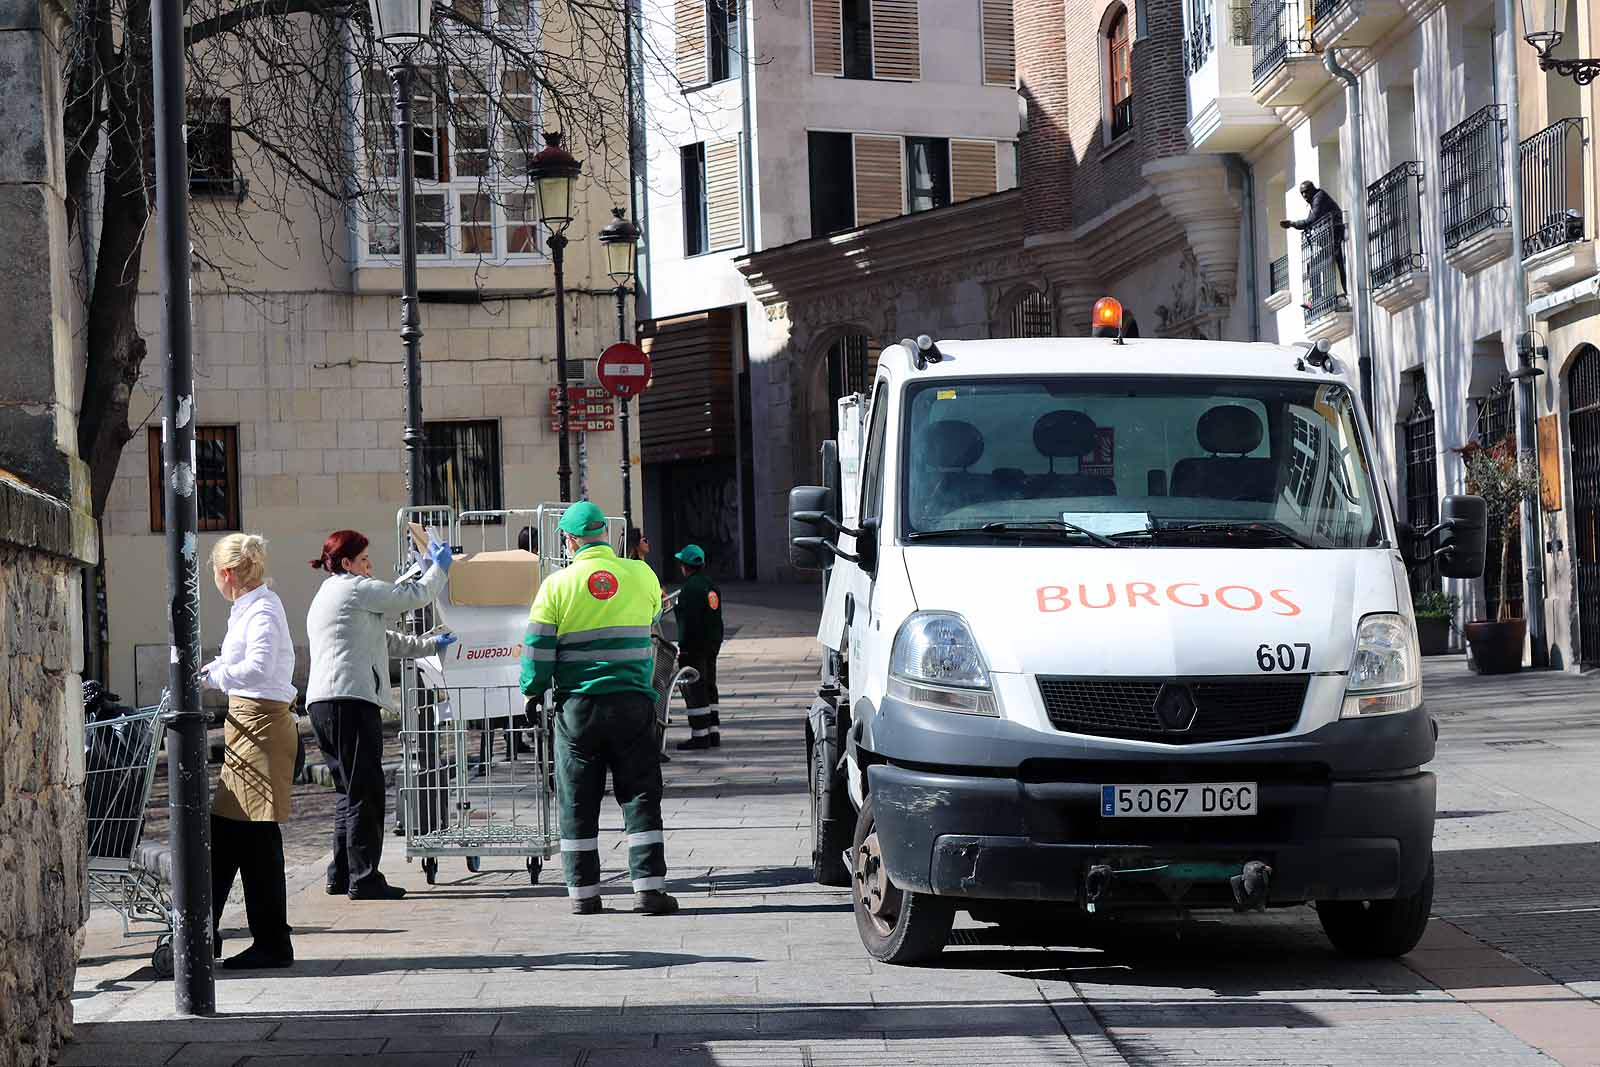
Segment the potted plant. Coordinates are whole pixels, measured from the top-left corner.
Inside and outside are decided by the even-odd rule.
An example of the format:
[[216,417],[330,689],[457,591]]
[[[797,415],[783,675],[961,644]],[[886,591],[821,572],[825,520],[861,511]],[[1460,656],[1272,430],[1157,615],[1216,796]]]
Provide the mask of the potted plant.
[[1429,590],[1417,596],[1414,600],[1413,609],[1418,633],[1421,656],[1441,656],[1447,653],[1449,636],[1459,605],[1459,598],[1452,594],[1446,594],[1437,590]]
[[1532,454],[1518,456],[1513,438],[1509,437],[1494,446],[1469,445],[1458,450],[1465,460],[1467,492],[1481,496],[1487,505],[1488,531],[1499,534],[1500,558],[1486,562],[1498,568],[1499,579],[1492,598],[1486,594],[1489,618],[1466,623],[1464,633],[1479,674],[1513,673],[1521,669],[1525,632],[1525,619],[1512,616],[1504,592],[1509,581],[1512,553],[1520,549],[1520,509],[1523,502],[1537,499],[1540,489],[1540,475]]

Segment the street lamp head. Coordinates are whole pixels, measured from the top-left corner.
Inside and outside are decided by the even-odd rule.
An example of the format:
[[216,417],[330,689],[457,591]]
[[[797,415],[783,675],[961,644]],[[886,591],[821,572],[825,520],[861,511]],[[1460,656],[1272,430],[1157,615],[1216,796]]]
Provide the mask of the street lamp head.
[[573,220],[573,186],[581,171],[581,164],[561,144],[562,136],[561,132],[545,132],[546,147],[534,157],[530,165],[530,174],[538,191],[540,221],[554,233],[562,233]]
[[637,246],[641,232],[637,226],[625,218],[624,208],[612,208],[613,220],[600,231],[598,239],[605,248],[609,275],[619,286],[626,286],[635,273],[635,261]]
[[414,47],[430,36],[432,0],[369,0],[369,8],[375,39],[391,48]]
[[1565,35],[1568,0],[1521,0],[1524,29],[1524,38],[1543,57],[1548,56],[1551,51],[1560,45]]

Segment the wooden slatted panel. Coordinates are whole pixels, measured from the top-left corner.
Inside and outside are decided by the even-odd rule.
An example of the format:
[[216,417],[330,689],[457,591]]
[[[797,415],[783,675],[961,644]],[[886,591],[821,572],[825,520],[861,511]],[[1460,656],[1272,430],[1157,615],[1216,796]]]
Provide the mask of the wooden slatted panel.
[[836,77],[843,77],[842,16],[842,0],[811,0],[813,68],[815,74]]
[[869,337],[867,341],[866,357],[864,371],[864,381],[866,390],[870,396],[873,390],[876,368],[884,346],[878,339]]
[[1016,81],[1013,0],[981,0],[981,12],[984,76],[985,84],[1013,86]]
[[640,330],[640,345],[653,358],[652,384],[639,397],[641,460],[646,464],[736,455],[732,333],[733,319],[731,310],[723,309],[648,324]]
[[740,171],[740,143],[736,140],[706,144],[706,189],[709,251],[737,247],[743,243]]
[[871,33],[873,48],[873,76],[878,79],[897,80],[916,80],[921,78],[920,42],[918,0],[871,0]]
[[897,136],[859,135],[854,136],[854,166],[856,209],[856,225],[861,226],[903,214],[905,199],[904,152],[902,140]]
[[696,86],[704,84],[707,79],[706,0],[676,0],[675,13],[676,53],[676,65],[678,78],[685,86]]
[[952,203],[997,192],[997,147],[994,141],[951,140],[950,144],[951,160],[951,187]]

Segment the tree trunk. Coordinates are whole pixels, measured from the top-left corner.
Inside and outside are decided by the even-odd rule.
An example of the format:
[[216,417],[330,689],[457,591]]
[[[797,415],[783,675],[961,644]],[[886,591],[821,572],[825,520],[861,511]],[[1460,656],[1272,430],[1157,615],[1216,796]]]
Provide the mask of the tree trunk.
[[1512,543],[1511,530],[1507,528],[1507,524],[1502,524],[1502,531],[1500,549],[1500,568],[1496,621],[1504,621],[1510,618],[1508,607],[1508,585]]

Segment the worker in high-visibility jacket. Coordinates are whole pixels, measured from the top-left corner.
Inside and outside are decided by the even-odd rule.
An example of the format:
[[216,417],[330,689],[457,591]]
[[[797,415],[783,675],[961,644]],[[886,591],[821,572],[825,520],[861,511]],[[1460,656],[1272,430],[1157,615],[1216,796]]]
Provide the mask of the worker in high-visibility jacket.
[[606,542],[606,516],[594,503],[582,500],[566,509],[558,525],[572,561],[541,584],[531,607],[521,663],[522,693],[539,699],[553,680],[556,695],[555,766],[558,790],[560,843],[571,906],[575,915],[601,912],[598,822],[608,769],[624,816],[635,911],[657,916],[678,910],[678,902],[664,891],[666,869],[661,811],[663,787],[654,712],[652,622],[661,610],[661,589],[656,575],[646,563],[619,558]]

